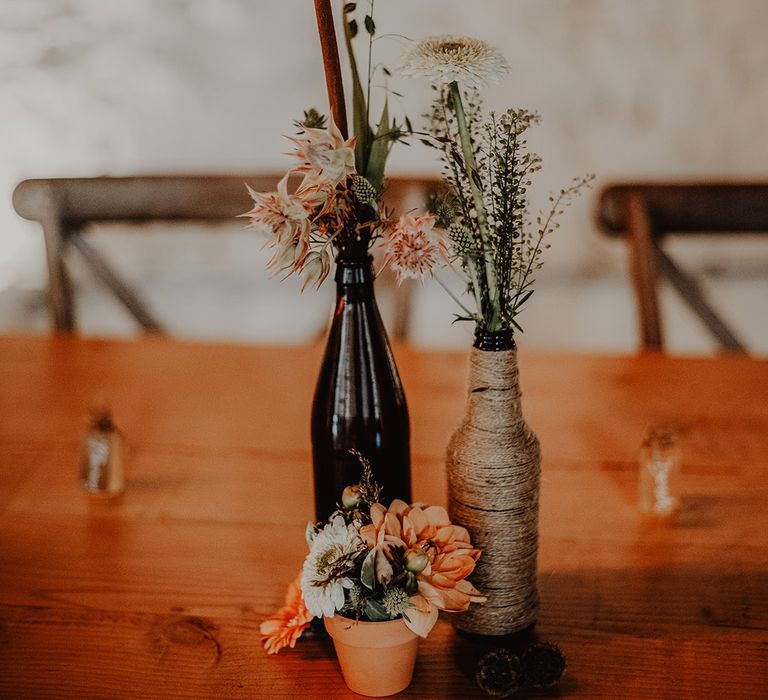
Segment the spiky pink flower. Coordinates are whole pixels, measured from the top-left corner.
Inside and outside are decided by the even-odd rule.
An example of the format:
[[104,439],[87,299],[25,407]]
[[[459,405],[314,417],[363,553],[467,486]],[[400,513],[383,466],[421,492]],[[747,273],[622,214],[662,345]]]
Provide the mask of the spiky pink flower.
[[275,254],[268,264],[268,269],[275,271],[289,267],[296,269],[300,268],[309,248],[311,225],[311,217],[315,210],[324,203],[326,195],[315,188],[300,188],[296,193],[290,194],[287,188],[288,173],[279,181],[276,192],[257,192],[245,185],[254,202],[254,208],[240,216],[249,219],[246,227],[264,232],[269,236],[267,244],[275,249]]
[[305,183],[308,187],[314,185],[326,189],[332,189],[350,175],[355,174],[354,137],[345,141],[331,116],[327,129],[303,127],[302,135],[286,137],[296,146],[290,155],[294,156],[300,163],[291,170],[298,173],[304,173],[306,177]]
[[390,232],[386,245],[385,264],[389,264],[396,273],[400,283],[406,278],[418,279],[422,281],[427,274],[431,274],[440,254],[440,246],[433,241],[433,230],[436,220],[435,215],[427,214],[415,216],[411,214],[404,214]]

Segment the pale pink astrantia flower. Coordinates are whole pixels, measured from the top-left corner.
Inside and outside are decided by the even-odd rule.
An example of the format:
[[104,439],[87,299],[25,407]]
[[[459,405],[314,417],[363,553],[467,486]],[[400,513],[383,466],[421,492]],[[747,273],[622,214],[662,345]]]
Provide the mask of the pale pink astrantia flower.
[[415,216],[411,214],[404,214],[392,229],[387,240],[385,261],[396,273],[400,283],[406,278],[418,279],[422,281],[427,274],[431,274],[441,252],[439,245],[433,242],[432,238],[436,217],[430,214],[426,214]]
[[479,39],[461,36],[445,35],[441,36],[431,36],[413,44],[403,53],[398,71],[405,77],[424,77],[437,85],[455,83],[471,87],[483,87],[499,81],[509,70],[509,66],[503,54],[496,48]]
[[351,175],[355,174],[354,137],[345,141],[331,116],[327,129],[303,127],[303,134],[287,137],[296,147],[291,154],[300,162],[293,168],[293,172],[304,173],[306,178],[304,186],[308,187],[315,186],[324,189],[331,189]]

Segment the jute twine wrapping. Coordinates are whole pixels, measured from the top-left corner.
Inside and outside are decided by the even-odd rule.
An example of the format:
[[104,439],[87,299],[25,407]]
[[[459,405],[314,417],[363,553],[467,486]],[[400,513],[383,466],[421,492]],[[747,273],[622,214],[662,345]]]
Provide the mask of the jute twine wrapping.
[[523,629],[536,621],[538,602],[536,570],[540,468],[541,459],[538,440],[522,417],[516,351],[484,351],[473,348],[470,357],[468,406],[463,421],[451,438],[447,453],[447,471],[450,513],[453,522],[469,529],[473,544],[483,551],[470,581],[488,598],[487,603],[471,605],[469,612],[450,616],[457,627],[468,632],[489,635],[503,635]]

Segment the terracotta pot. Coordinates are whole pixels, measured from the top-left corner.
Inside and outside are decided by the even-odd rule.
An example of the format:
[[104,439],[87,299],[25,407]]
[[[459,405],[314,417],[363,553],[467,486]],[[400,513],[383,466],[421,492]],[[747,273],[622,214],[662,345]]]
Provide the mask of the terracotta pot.
[[326,628],[333,640],[343,677],[348,687],[356,693],[371,697],[389,696],[404,690],[411,682],[418,649],[418,636],[406,627],[402,619],[380,622],[355,621],[338,615],[323,618]]

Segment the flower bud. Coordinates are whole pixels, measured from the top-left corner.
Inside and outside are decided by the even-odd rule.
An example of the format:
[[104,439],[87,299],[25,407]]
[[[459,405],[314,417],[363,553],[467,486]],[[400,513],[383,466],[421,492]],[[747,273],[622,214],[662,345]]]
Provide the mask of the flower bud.
[[408,550],[405,556],[405,568],[409,571],[415,574],[421,573],[426,567],[429,562],[429,557],[423,550],[419,549]]
[[361,494],[359,485],[350,485],[345,488],[342,494],[342,504],[346,510],[352,510],[358,507],[361,502]]
[[321,256],[317,252],[313,251],[306,255],[301,268],[301,274],[303,282],[301,289],[302,292],[308,286],[312,285],[319,286],[319,282],[322,274],[323,268]]
[[302,292],[307,286],[312,285],[318,289],[329,273],[330,269],[330,261],[326,251],[309,251],[300,266],[303,283],[301,289]]

